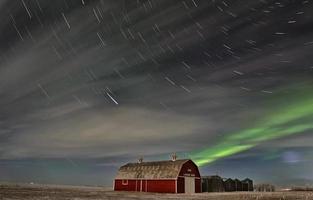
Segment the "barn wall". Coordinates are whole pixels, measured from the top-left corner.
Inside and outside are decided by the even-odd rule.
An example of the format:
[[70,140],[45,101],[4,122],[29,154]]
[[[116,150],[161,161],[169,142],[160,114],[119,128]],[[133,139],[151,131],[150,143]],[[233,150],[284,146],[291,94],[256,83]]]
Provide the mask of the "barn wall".
[[136,191],[141,191],[142,186],[140,185],[142,184],[141,181],[142,180],[135,180],[136,182]]
[[184,178],[182,177],[178,177],[177,182],[177,193],[184,193],[185,191],[185,187]]
[[147,180],[142,180],[138,180],[140,186],[140,181],[141,181],[142,186],[141,184],[141,191],[139,187],[139,189],[138,191],[139,191],[147,192],[148,188],[147,189],[148,183],[147,185]]
[[176,192],[175,183],[176,180],[147,180],[147,191],[145,192],[152,192],[169,193],[174,193]]
[[115,180],[114,190],[117,191],[136,191],[136,180],[128,180],[128,184],[127,185],[123,185],[122,182],[122,180]]
[[175,183],[176,180],[143,180],[137,179],[139,180],[128,180],[128,184],[127,185],[123,185],[122,182],[122,180],[115,180],[114,190],[117,191],[135,191],[150,192],[169,193],[174,193],[176,192]]
[[200,193],[201,191],[201,179],[196,179],[195,182],[195,193]]

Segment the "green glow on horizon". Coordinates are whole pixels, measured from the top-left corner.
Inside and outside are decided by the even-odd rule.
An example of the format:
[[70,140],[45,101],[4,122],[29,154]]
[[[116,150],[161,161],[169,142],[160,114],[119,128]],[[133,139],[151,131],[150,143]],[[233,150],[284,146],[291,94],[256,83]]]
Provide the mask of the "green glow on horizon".
[[[296,101],[290,105],[282,107],[276,110],[270,115],[263,118],[253,127],[231,134],[223,138],[220,142],[213,146],[199,151],[191,152],[190,156],[198,166],[203,166],[218,160],[250,149],[258,145],[263,142],[288,136],[302,133],[313,129],[313,125],[312,121],[307,122],[303,119],[313,116],[313,98],[310,96],[305,96],[306,98]],[[311,92],[307,90],[308,94]]]

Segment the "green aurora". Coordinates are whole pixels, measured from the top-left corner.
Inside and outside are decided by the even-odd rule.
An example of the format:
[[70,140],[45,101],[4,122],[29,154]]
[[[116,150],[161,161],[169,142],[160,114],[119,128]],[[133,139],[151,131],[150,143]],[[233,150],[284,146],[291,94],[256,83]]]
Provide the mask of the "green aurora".
[[[283,105],[256,123],[253,127],[228,135],[214,146],[190,153],[190,157],[194,160],[197,165],[201,167],[223,158],[242,152],[257,146],[261,143],[267,141],[292,135],[299,134],[309,130],[313,129],[313,124],[311,118],[313,115],[313,96],[309,95],[311,90],[305,90],[305,92],[301,94],[293,94],[297,97],[291,103]],[[286,99],[280,98],[280,102],[286,102]],[[302,100],[298,100],[300,96]]]

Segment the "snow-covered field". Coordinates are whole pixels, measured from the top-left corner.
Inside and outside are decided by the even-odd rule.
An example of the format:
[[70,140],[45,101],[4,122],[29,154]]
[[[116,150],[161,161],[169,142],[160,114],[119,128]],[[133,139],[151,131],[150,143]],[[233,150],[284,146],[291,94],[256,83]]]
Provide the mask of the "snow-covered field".
[[252,192],[248,193],[243,192],[231,193],[203,193],[190,195],[180,194],[163,194],[147,193],[125,192],[114,192],[108,188],[96,187],[54,186],[30,185],[0,185],[0,200],[37,200],[41,199],[48,200],[106,200],[123,199],[127,200],[132,199],[132,200],[137,199],[184,199],[207,200],[278,200],[313,200],[313,192],[285,192],[263,193],[256,193]]

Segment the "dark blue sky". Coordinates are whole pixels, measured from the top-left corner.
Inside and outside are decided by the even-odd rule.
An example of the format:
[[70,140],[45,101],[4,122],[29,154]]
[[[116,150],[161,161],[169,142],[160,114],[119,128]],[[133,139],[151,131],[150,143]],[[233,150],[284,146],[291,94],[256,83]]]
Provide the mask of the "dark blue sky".
[[[140,155],[147,160],[166,159],[174,151],[182,158],[188,157],[190,152],[213,147],[234,133],[249,128],[282,105],[287,111],[289,102],[298,103],[305,97],[312,101],[309,94],[312,88],[313,53],[313,4],[311,0],[253,1],[186,0],[182,1],[155,0],[119,1],[99,0],[1,0],[0,6],[0,181],[87,185],[110,185],[118,167],[126,162],[135,162]],[[245,151],[220,157],[214,162],[200,168],[203,175],[217,174],[226,177],[252,178],[259,182],[270,182],[281,185],[312,184],[313,150],[311,128],[304,131],[263,141]],[[292,122],[300,125],[311,123],[313,114],[307,113],[305,117]],[[270,133],[264,132],[265,137]]]

